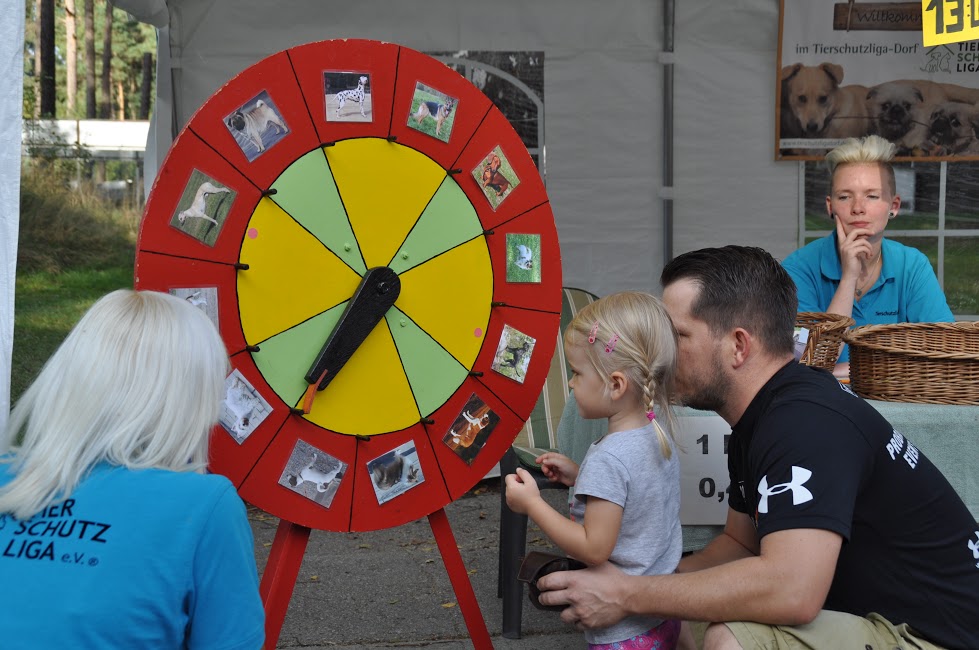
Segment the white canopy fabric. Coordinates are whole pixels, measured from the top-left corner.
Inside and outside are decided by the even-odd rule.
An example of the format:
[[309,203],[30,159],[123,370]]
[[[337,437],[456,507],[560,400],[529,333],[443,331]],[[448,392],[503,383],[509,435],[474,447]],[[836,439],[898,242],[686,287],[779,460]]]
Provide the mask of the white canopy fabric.
[[[665,4],[641,0],[614,0],[598,3],[581,0],[496,0],[491,17],[482,3],[447,0],[409,1],[362,0],[353,4],[316,0],[297,0],[284,7],[255,0],[119,0],[116,5],[161,28],[157,103],[150,143],[159,164],[175,134],[211,94],[237,73],[272,53],[306,42],[344,37],[392,41],[420,51],[543,50],[547,189],[555,215],[562,249],[564,284],[603,294],[626,289],[659,290],[658,278],[663,262],[663,13]],[[780,259],[796,247],[798,226],[798,164],[774,162],[774,100],[778,15],[778,0],[675,0],[674,254],[706,246],[733,243],[763,245]],[[153,153],[148,151],[147,168],[154,163]]]
[[19,217],[20,167],[20,147],[22,131],[22,96],[23,52],[25,15],[22,11],[0,12],[0,79],[4,79],[7,90],[0,94],[0,191],[0,452],[6,450],[8,442],[4,433],[10,405],[10,377],[13,337],[16,263]]
[[[365,38],[395,42],[420,51],[543,51],[547,189],[555,215],[562,251],[563,283],[603,295],[628,288],[659,292],[658,276],[664,261],[663,197],[673,196],[672,252],[676,254],[702,247],[734,243],[761,245],[781,259],[797,246],[799,193],[799,164],[773,162],[778,0],[610,0],[600,3],[583,0],[495,0],[490,14],[485,3],[450,0],[360,0],[355,4],[323,0],[294,0],[286,4],[252,0],[117,0],[116,6],[159,28],[157,94],[147,150],[147,179],[152,179],[172,140],[200,105],[230,78],[270,54],[301,43],[336,38]],[[0,295],[12,305],[18,161],[0,169],[15,172],[0,188]],[[672,157],[675,187],[664,189],[664,65],[674,65]],[[23,16],[16,25],[6,16],[2,23],[3,75],[19,80]],[[18,118],[3,122],[4,152],[19,152],[19,98],[4,96],[3,106]],[[0,319],[0,377],[8,376],[12,311],[4,301]],[[674,54],[664,55],[663,14],[671,6],[674,12]],[[7,394],[7,383],[1,383],[0,400]]]

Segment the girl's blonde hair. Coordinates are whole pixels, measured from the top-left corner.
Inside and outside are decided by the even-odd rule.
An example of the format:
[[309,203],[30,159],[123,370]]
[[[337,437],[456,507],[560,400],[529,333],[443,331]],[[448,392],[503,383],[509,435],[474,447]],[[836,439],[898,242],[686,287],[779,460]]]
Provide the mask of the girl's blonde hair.
[[228,366],[227,352],[215,326],[201,310],[178,298],[162,293],[121,290],[108,294],[95,303],[71,331],[12,410],[8,424],[8,441],[23,435],[22,445],[13,457],[13,479],[0,489],[0,514],[8,513],[24,521],[54,502],[68,497],[96,463],[104,462],[133,469],[158,468],[179,471],[202,471],[208,460],[208,439],[211,428],[217,423]]
[[664,458],[669,458],[676,441],[672,433],[675,429],[676,421],[670,403],[674,388],[677,362],[677,341],[673,324],[659,299],[647,293],[630,291],[612,294],[587,305],[580,310],[564,332],[565,346],[578,346],[603,380],[608,384],[612,373],[618,371],[626,376],[648,414],[657,411],[658,417],[665,418],[668,426],[665,430],[657,420],[653,420]]

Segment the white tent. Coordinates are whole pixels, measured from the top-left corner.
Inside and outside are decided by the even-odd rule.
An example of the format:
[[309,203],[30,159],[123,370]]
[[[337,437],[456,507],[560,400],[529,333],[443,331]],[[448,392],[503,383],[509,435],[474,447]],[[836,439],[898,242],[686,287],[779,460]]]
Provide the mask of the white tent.
[[[600,3],[583,0],[497,0],[491,4],[454,0],[401,1],[363,0],[353,3],[310,0],[276,3],[253,0],[116,0],[116,6],[159,28],[157,94],[147,153],[147,176],[151,178],[173,139],[199,106],[228,79],[272,53],[303,43],[334,38],[365,38],[395,42],[423,52],[472,51],[543,51],[546,179],[562,248],[564,283],[602,294],[625,289],[658,290],[658,275],[666,256],[702,247],[732,243],[762,245],[781,259],[798,245],[799,164],[773,162],[778,0],[609,0]],[[0,207],[0,293],[5,300],[0,316],[0,396],[8,395],[9,358],[16,209],[9,202]],[[20,78],[20,26],[2,23],[5,78]],[[5,156],[19,140],[19,119],[16,133],[4,127]],[[4,96],[2,113],[19,116],[19,100]],[[16,195],[16,173],[13,182],[0,183],[0,201]]]
[[[161,161],[171,141],[200,105],[228,79],[269,54],[306,42],[350,37],[392,41],[425,52],[505,50],[544,52],[546,180],[562,246],[564,284],[602,293],[631,288],[656,291],[667,244],[676,253],[706,246],[734,243],[763,245],[780,259],[797,246],[798,164],[773,162],[774,102],[778,13],[778,0],[613,0],[606,2],[551,0],[496,0],[490,11],[485,3],[445,0],[395,2],[364,0],[354,3],[311,1],[282,4],[243,0],[118,0],[115,5],[160,28],[158,91],[147,168]],[[671,64],[674,70],[672,157],[664,155],[664,123],[669,124],[669,111],[664,112],[664,80]],[[674,11],[674,53],[664,53],[664,12]],[[663,187],[664,165],[673,162],[674,188]],[[664,200],[672,196],[672,243],[664,213]]]
[[9,11],[0,16],[0,79],[4,79],[7,90],[0,94],[0,154],[0,451],[6,447],[3,433],[9,410],[10,375],[13,335],[13,322],[16,254],[19,216],[20,162],[20,147],[22,124],[22,86],[24,29],[25,17],[23,11]]

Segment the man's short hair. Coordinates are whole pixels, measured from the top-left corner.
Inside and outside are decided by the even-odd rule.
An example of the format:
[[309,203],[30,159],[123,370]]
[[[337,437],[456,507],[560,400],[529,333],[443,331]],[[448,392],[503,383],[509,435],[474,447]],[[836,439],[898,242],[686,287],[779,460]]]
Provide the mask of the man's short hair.
[[896,184],[895,173],[891,162],[895,156],[896,148],[895,144],[877,135],[869,135],[863,138],[849,138],[840,145],[826,154],[825,159],[830,176],[831,189],[836,170],[843,165],[864,163],[879,165],[888,184],[891,195],[896,195]]
[[712,334],[721,335],[740,327],[752,333],[771,354],[793,354],[793,338],[798,302],[794,282],[778,261],[762,248],[729,245],[722,248],[707,248],[682,254],[668,263],[662,271],[661,282],[664,288],[680,280],[689,279],[700,285],[700,291],[691,308],[692,316],[707,323]]

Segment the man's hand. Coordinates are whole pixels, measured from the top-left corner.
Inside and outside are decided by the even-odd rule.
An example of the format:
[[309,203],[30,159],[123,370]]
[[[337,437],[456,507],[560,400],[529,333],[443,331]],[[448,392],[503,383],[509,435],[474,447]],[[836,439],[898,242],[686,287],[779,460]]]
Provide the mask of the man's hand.
[[537,584],[541,590],[540,603],[547,605],[568,605],[561,613],[562,620],[578,629],[588,629],[608,627],[624,618],[628,613],[624,606],[626,591],[624,587],[631,578],[607,562],[587,569],[552,573],[540,579]]

